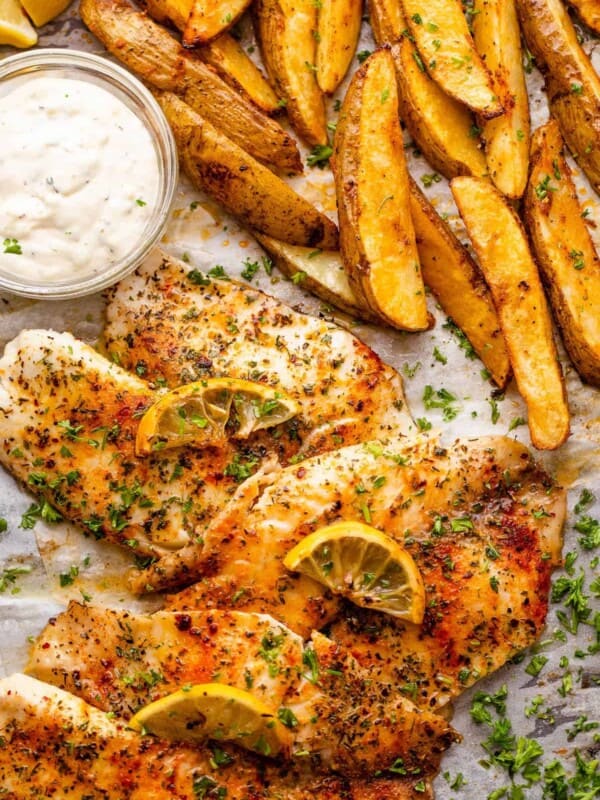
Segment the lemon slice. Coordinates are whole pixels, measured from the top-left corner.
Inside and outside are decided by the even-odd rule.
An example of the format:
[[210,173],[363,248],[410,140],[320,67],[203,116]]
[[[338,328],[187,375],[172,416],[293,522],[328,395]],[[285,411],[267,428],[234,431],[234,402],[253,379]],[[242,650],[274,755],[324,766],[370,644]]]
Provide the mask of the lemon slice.
[[291,734],[277,718],[275,712],[248,692],[221,683],[195,684],[188,689],[181,689],[145,706],[130,719],[128,726],[137,731],[151,733],[166,740],[196,742],[210,739],[231,741],[251,751],[274,757],[291,745]]
[[0,44],[5,45],[9,45],[20,48],[27,48],[37,43],[38,39],[37,33],[30,23],[22,8],[20,3],[15,0],[0,0]]
[[66,9],[73,0],[21,0],[22,5],[33,22],[37,27],[41,27],[56,17]]
[[157,450],[190,444],[199,447],[217,444],[230,436],[234,438],[246,438],[253,432],[285,422],[298,413],[298,406],[291,398],[262,383],[230,378],[211,378],[206,380],[183,385],[165,394],[145,412],[140,421],[136,438],[136,454],[145,455]]
[[343,595],[359,606],[377,610],[418,624],[422,622],[425,608],[425,588],[418,568],[410,554],[389,536],[367,525],[358,522],[344,521],[320,529],[307,536],[286,555],[283,563],[287,569],[307,575],[337,593]]

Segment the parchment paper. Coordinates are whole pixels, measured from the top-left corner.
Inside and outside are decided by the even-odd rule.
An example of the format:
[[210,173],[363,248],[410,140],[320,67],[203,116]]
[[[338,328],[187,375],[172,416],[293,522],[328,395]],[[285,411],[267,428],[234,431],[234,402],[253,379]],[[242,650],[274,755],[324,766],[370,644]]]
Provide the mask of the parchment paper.
[[[509,783],[505,772],[481,765],[487,754],[480,744],[490,730],[471,721],[469,710],[475,691],[495,692],[506,683],[508,715],[516,735],[537,738],[545,752],[537,763],[546,764],[558,758],[568,772],[573,772],[575,749],[587,760],[600,751],[597,728],[572,734],[583,716],[588,723],[600,722],[600,654],[577,657],[600,637],[591,625],[580,625],[577,635],[563,634],[557,615],[561,603],[551,605],[543,640],[518,663],[509,665],[462,696],[455,706],[454,725],[465,738],[446,755],[434,788],[438,799],[483,798]],[[128,594],[121,577],[129,563],[121,552],[83,537],[72,525],[36,523],[34,530],[22,528],[20,518],[34,499],[0,469],[0,517],[7,520],[7,531],[0,533],[0,577],[6,569],[23,566],[31,572],[19,576],[0,593],[0,676],[24,668],[29,637],[36,635],[51,616],[64,608],[69,600],[86,598],[115,607],[153,610],[159,601],[137,600]],[[409,407],[415,417],[426,417],[448,442],[458,437],[506,433],[530,445],[527,427],[522,425],[508,431],[512,421],[527,414],[513,384],[502,397],[482,375],[483,364],[467,358],[450,331],[442,326],[447,319],[430,296],[429,306],[437,322],[433,330],[419,334],[404,334],[360,324],[342,315],[337,318],[403,374]],[[575,552],[574,574],[585,573],[584,593],[589,596],[590,620],[600,613],[600,599],[590,591],[590,582],[600,574],[597,564],[600,548],[588,552],[579,546],[573,509],[583,488],[595,491],[600,501],[600,392],[583,385],[560,348],[572,415],[572,435],[558,453],[540,454],[540,460],[570,489],[564,553]],[[183,256],[200,269],[222,264],[232,277],[240,275],[244,262],[264,255],[252,238],[207,197],[196,191],[182,178],[163,246],[177,257]],[[103,298],[99,295],[76,301],[38,302],[0,295],[0,349],[23,328],[47,327],[70,331],[83,340],[94,344],[102,329]],[[78,18],[76,4],[41,32],[39,46],[65,46],[104,54],[103,47],[86,32]],[[270,278],[261,269],[252,284],[311,314],[323,313],[322,304],[274,271]],[[289,182],[325,212],[335,217],[335,199],[329,170],[307,169],[305,175]],[[425,410],[422,398],[425,385],[446,389],[457,397],[458,416],[445,423],[440,410]],[[464,235],[444,179],[425,191],[463,239]],[[534,127],[545,120],[547,109],[540,75],[535,70],[528,76]],[[592,224],[600,224],[600,205],[584,179],[577,176],[582,199],[588,204]],[[417,179],[433,171],[407,139],[410,170]],[[525,671],[535,652],[549,658],[538,677]],[[364,25],[359,51],[374,49],[368,25]],[[600,65],[597,42],[583,32],[597,69]],[[71,585],[60,587],[60,575],[69,573],[74,566],[78,571]],[[539,785],[526,788],[522,796],[534,800],[542,797]],[[600,518],[600,502],[596,502],[584,513]],[[245,43],[250,44],[251,31],[247,23],[242,26]],[[564,691],[569,684],[568,673],[572,673],[572,691]],[[599,245],[600,229],[591,228]],[[0,47],[0,57],[11,51]]]

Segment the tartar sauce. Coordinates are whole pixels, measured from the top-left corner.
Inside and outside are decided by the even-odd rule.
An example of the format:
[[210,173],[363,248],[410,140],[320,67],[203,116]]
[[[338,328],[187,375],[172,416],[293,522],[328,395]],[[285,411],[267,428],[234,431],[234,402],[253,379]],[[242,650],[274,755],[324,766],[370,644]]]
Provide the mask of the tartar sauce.
[[0,270],[31,281],[51,282],[71,278],[84,278],[103,271],[131,252],[138,243],[158,201],[159,181],[158,157],[149,133],[142,122],[122,101],[100,86],[76,78],[40,77],[28,79],[0,98],[0,141],[2,149],[0,164]]

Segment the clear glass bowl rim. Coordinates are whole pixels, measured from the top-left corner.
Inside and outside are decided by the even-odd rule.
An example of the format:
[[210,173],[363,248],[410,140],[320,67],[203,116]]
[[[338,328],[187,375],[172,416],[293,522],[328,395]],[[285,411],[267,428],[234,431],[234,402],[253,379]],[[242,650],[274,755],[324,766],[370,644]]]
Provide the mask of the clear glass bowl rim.
[[165,229],[178,182],[178,160],[176,144],[169,125],[159,105],[149,90],[133,75],[123,68],[104,57],[84,51],[65,48],[47,48],[8,56],[0,61],[0,85],[6,81],[24,75],[62,69],[73,71],[71,77],[77,77],[77,72],[94,76],[100,85],[112,93],[117,86],[143,113],[143,121],[157,147],[160,160],[160,172],[159,201],[149,222],[149,229],[142,240],[122,259],[104,271],[78,279],[74,277],[52,282],[29,281],[0,273],[0,289],[21,296],[40,299],[63,299],[80,297],[100,291],[124,277],[136,268],[146,257],[159,241]]

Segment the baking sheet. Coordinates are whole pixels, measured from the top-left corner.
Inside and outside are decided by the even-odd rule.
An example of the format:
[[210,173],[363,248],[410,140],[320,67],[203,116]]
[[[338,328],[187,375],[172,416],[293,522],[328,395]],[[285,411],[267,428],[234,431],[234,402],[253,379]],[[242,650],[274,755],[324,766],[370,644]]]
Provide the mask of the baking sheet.
[[[577,657],[576,652],[585,653],[600,635],[591,625],[580,625],[576,636],[565,632],[556,616],[563,604],[551,604],[546,632],[539,644],[518,663],[509,665],[462,696],[455,706],[454,725],[465,738],[446,755],[434,788],[438,799],[487,797],[510,783],[505,772],[485,765],[486,752],[481,745],[490,729],[472,722],[469,710],[475,691],[493,693],[508,685],[507,710],[515,735],[537,738],[545,753],[534,763],[547,764],[558,758],[568,772],[574,772],[576,749],[587,760],[600,751],[596,722],[600,722],[600,653]],[[0,578],[13,568],[29,570],[0,584],[0,675],[23,669],[29,638],[37,634],[50,616],[64,608],[70,599],[91,598],[93,602],[139,610],[154,610],[159,600],[138,600],[129,595],[122,579],[128,561],[120,551],[83,537],[73,526],[37,523],[34,529],[22,528],[21,517],[34,499],[0,470],[0,517],[7,521],[7,530],[0,533]],[[414,417],[426,417],[448,442],[461,435],[508,434],[530,445],[526,425],[509,430],[513,420],[526,415],[524,406],[513,385],[500,397],[483,375],[479,359],[468,359],[451,332],[443,326],[446,318],[430,296],[428,305],[437,322],[433,330],[418,334],[405,334],[359,324],[341,314],[339,319],[403,374],[408,402]],[[594,595],[589,585],[599,576],[600,547],[589,552],[579,546],[573,509],[583,489],[595,491],[600,501],[600,391],[583,386],[561,350],[572,415],[572,436],[558,452],[539,456],[570,490],[564,552],[577,554],[572,574],[585,573],[584,593],[589,596],[590,622],[600,618],[599,591]],[[264,254],[248,234],[207,197],[197,192],[182,178],[163,245],[166,249],[203,270],[220,263],[232,277],[239,277],[245,260],[255,260]],[[94,344],[102,329],[103,300],[100,295],[76,301],[38,302],[0,295],[0,349],[23,328],[48,327],[70,331],[83,340]],[[84,30],[74,6],[40,33],[40,46],[67,46],[104,54],[103,47]],[[252,284],[311,314],[323,313],[322,303],[276,273],[269,277],[262,269]],[[289,182],[325,212],[335,216],[335,199],[329,171],[315,168]],[[444,422],[441,410],[425,410],[422,398],[425,384],[449,390],[456,398],[457,418]],[[464,239],[454,205],[443,180],[425,191]],[[546,118],[547,110],[538,72],[528,75],[534,127]],[[600,245],[600,206],[586,182],[578,176],[581,198],[588,203],[596,243]],[[410,170],[416,178],[433,171],[407,140]],[[537,678],[526,671],[534,653],[549,659]],[[540,785],[533,785],[520,794],[496,796],[542,798]],[[600,47],[589,37],[585,45],[600,70]],[[365,24],[359,50],[373,50],[368,28]],[[60,586],[60,575],[70,573],[74,567],[78,572],[69,586]],[[600,518],[600,502],[594,502],[584,513]],[[244,37],[252,36],[248,25],[244,25]],[[11,51],[0,47],[0,56]]]

